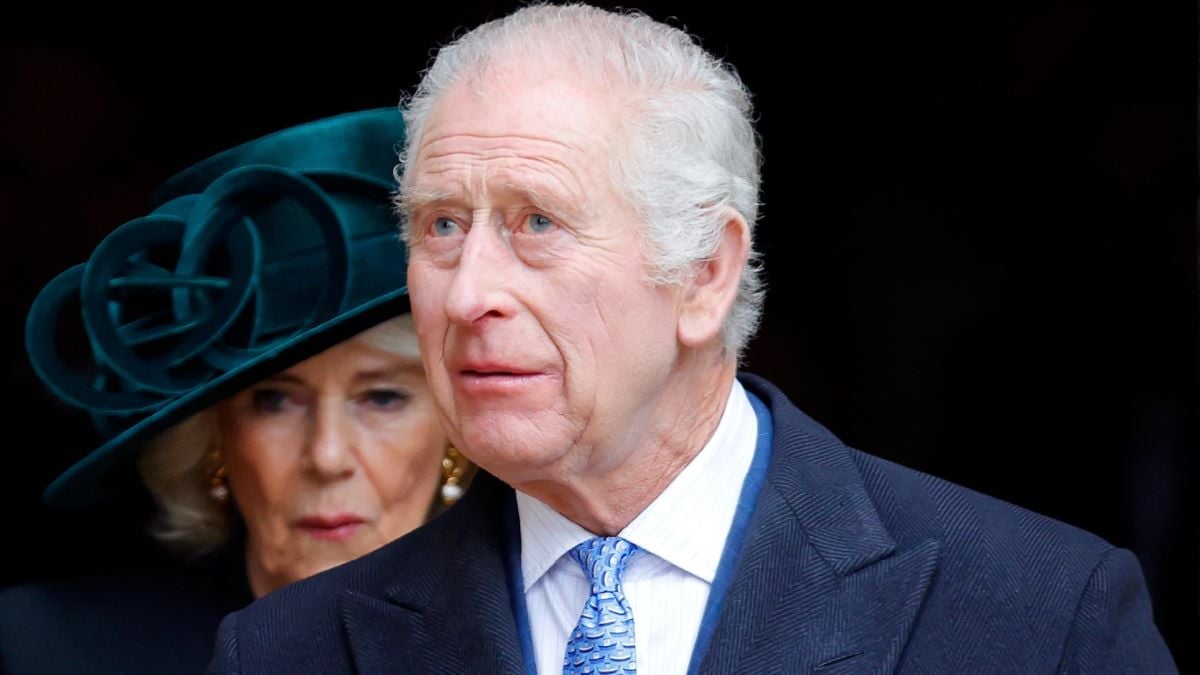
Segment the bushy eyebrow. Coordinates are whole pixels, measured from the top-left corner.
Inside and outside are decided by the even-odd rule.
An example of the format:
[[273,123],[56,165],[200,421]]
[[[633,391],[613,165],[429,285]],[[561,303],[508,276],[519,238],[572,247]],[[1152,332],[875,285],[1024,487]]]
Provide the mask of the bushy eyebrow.
[[415,187],[397,196],[396,203],[398,208],[409,214],[433,204],[444,204],[458,201],[458,192],[444,189]]
[[[580,205],[532,185],[504,182],[495,186],[497,192],[502,196],[513,198],[538,210],[546,211],[548,215],[556,216],[569,220],[578,221],[586,215]],[[418,187],[399,197],[397,201],[399,207],[407,214],[412,214],[419,210],[439,206],[466,208],[460,191],[429,187]]]
[[501,183],[498,187],[504,193],[512,195],[537,209],[548,211],[550,215],[559,215],[565,218],[575,220],[581,219],[584,215],[580,205],[540,189],[536,186],[530,185],[520,185],[512,183]]

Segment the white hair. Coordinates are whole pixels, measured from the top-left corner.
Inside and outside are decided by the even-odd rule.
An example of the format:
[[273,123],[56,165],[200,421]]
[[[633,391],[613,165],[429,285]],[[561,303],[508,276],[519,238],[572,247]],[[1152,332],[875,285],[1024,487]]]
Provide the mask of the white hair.
[[[147,444],[138,460],[138,469],[144,483],[157,502],[159,511],[151,528],[151,534],[167,547],[184,554],[201,555],[219,548],[228,540],[238,517],[232,504],[217,504],[209,494],[211,478],[217,467],[210,457],[213,452],[221,453],[221,441],[215,408],[211,406],[166,429]],[[355,336],[379,349],[402,356],[420,358],[410,313],[385,321]]]
[[[439,97],[455,84],[479,75],[502,58],[546,68],[564,68],[623,94],[619,130],[624,142],[612,154],[610,178],[643,222],[642,239],[651,282],[670,284],[683,282],[696,265],[713,257],[720,243],[730,207],[743,217],[751,233],[751,252],[741,276],[736,298],[721,331],[726,354],[739,357],[758,326],[764,295],[758,252],[753,251],[753,232],[758,213],[761,160],[749,92],[733,68],[707,52],[688,34],[637,12],[617,13],[585,5],[533,5],[478,27],[442,48],[405,107],[406,141],[397,178],[401,186],[398,204],[404,216],[403,196],[413,181],[412,152],[419,147],[430,115]],[[405,217],[404,239],[411,240]]]

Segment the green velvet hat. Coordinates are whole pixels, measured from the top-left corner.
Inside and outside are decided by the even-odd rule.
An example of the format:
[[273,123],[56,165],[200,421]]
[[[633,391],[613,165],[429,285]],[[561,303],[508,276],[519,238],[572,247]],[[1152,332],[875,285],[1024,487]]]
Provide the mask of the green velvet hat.
[[287,368],[389,318],[409,311],[405,285],[406,257],[391,204],[396,150],[405,138],[401,115],[395,108],[347,114],[280,131],[213,156],[171,178],[155,192],[150,214],[121,225],[99,244],[88,261],[54,278],[33,302],[26,325],[26,346],[35,371],[58,399],[87,411],[106,442],[69,468],[50,485],[43,498],[52,506],[69,507],[91,503],[127,483],[120,478],[145,442],[172,425],[267,376]]

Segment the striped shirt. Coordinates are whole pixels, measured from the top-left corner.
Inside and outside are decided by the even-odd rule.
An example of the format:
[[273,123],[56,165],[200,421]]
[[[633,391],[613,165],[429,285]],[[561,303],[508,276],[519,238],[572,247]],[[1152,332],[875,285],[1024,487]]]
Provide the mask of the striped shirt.
[[[648,507],[618,534],[643,549],[632,556],[621,580],[634,617],[638,672],[646,675],[685,674],[745,478],[756,449],[757,417],[741,384],[736,379],[716,431],[701,451]],[[575,627],[591,586],[580,568],[566,553],[594,535],[537,500],[518,491],[523,580],[538,675],[560,675],[568,636]]]

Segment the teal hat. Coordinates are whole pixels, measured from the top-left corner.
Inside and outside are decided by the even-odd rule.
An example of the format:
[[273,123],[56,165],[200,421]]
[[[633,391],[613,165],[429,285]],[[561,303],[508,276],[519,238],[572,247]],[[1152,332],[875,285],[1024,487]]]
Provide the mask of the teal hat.
[[405,135],[399,110],[383,109],[341,115],[277,132],[208,158],[167,181],[154,193],[152,213],[121,225],[99,244],[88,261],[52,279],[33,302],[26,325],[26,345],[34,370],[58,398],[89,413],[106,442],[73,465],[50,485],[43,497],[50,506],[67,507],[91,503],[117,488],[119,471],[145,442],[174,424],[240,390],[409,309],[405,286],[406,257],[391,204],[396,150]]

